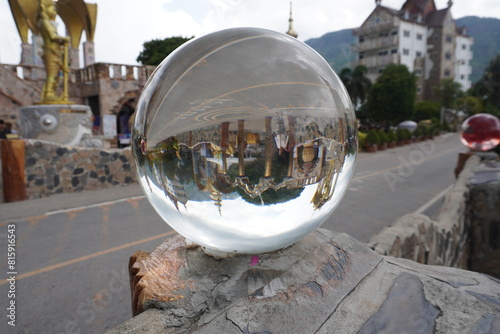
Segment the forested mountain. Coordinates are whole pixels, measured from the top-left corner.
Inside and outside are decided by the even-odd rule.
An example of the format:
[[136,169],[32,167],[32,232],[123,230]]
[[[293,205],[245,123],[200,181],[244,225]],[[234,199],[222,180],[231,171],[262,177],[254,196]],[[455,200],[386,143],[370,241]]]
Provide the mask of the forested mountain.
[[472,74],[470,79],[474,82],[478,81],[483,74],[485,69],[493,58],[500,53],[500,19],[492,18],[482,18],[474,16],[468,16],[456,20],[457,26],[467,26],[468,34],[474,38],[474,43],[472,47],[473,53],[473,58],[471,63],[472,67]]
[[[474,16],[468,16],[456,20],[457,26],[467,26],[468,34],[474,38],[474,43],[472,47],[473,53],[471,82],[476,82],[482,75],[491,60],[498,54],[500,54],[500,19],[492,18],[482,18]],[[342,30],[328,33],[318,38],[310,39],[305,42],[323,56],[330,64],[338,74],[345,67],[350,67],[355,56],[352,52],[351,46],[354,41],[353,29]]]

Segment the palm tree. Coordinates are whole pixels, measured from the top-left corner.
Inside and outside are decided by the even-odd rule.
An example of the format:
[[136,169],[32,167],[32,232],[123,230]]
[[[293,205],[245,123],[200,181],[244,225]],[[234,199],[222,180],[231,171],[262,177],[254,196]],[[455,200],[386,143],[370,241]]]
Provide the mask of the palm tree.
[[352,73],[350,88],[350,93],[352,101],[356,110],[366,101],[371,88],[372,84],[370,80],[366,75],[368,71],[367,67],[363,65],[357,65]]
[[343,68],[340,73],[339,76],[339,77],[348,91],[349,93],[350,91],[350,87],[352,76],[352,70],[349,68]]
[[345,68],[341,70],[339,76],[346,88],[349,93],[351,100],[356,110],[367,100],[368,94],[371,88],[371,81],[366,76],[368,69],[363,65],[357,65],[354,71],[349,68]]

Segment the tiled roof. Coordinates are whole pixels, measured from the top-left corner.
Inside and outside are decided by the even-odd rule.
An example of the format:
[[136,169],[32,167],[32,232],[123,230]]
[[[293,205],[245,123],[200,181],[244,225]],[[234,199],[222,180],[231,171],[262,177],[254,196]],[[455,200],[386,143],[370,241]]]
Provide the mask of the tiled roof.
[[440,10],[434,11],[428,14],[425,20],[427,25],[431,27],[440,26],[443,24],[445,18],[449,8],[445,8]]

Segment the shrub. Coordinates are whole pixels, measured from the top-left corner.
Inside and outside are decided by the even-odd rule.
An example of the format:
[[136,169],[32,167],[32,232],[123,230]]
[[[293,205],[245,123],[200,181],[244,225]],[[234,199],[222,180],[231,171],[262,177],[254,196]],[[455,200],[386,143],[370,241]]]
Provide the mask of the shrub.
[[387,132],[387,135],[389,142],[395,142],[397,141],[397,137],[395,132],[392,130],[391,130]]
[[366,144],[366,140],[367,134],[360,131],[358,131],[358,148],[362,148],[365,147]]
[[380,143],[380,138],[376,129],[371,129],[368,133],[365,141],[366,145],[379,145]]
[[409,139],[409,137],[407,135],[407,129],[399,128],[398,128],[396,132],[397,140],[399,141],[403,141]]
[[430,127],[432,127],[428,124],[423,122],[420,122],[417,128],[417,130],[420,129],[420,136],[429,136],[430,134]]
[[389,139],[385,131],[383,130],[379,130],[378,133],[380,139],[380,143],[382,144],[390,142],[389,141]]

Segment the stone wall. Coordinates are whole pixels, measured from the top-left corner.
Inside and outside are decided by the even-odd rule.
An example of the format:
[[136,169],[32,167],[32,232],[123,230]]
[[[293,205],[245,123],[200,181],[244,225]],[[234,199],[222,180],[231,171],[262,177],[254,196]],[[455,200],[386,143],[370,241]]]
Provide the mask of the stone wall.
[[142,90],[148,78],[155,69],[153,66],[137,66],[103,63],[97,63],[82,69],[73,72],[71,77],[70,94],[71,97],[82,97],[99,96],[99,105],[100,115],[118,114],[121,105],[129,98],[137,98]]
[[95,190],[117,186],[127,185],[137,181],[132,155],[130,148],[124,149],[113,149],[87,148],[64,146],[48,142],[29,139],[25,141],[25,171],[27,199],[34,199],[48,196],[58,193],[68,193],[86,190]]
[[435,221],[424,215],[418,214],[408,214],[400,218],[391,226],[384,229],[368,242],[369,246],[380,254],[409,259],[424,264],[441,265],[466,269],[469,261],[470,247],[469,237],[470,231],[470,222],[466,218],[469,194],[468,182],[473,171],[480,163],[479,157],[473,155],[468,161],[452,188],[445,197],[445,201],[438,216]]
[[470,239],[471,249],[469,263],[469,269],[500,278],[500,169],[500,163],[490,163],[479,166],[475,171],[469,186],[469,193],[468,208],[466,218],[471,230]]

